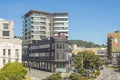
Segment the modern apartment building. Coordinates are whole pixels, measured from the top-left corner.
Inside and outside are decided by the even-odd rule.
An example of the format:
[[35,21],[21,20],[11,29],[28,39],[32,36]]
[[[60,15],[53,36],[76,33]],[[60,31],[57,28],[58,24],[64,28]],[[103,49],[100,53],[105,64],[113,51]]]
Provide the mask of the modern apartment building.
[[53,13],[53,18],[54,16],[53,21],[53,36],[58,36],[59,31],[60,32],[64,32],[67,37],[68,35],[68,13]]
[[108,50],[107,49],[108,55],[108,59],[111,60],[111,61],[113,65],[117,65],[117,61],[116,58],[120,53],[120,31],[116,31],[112,33],[108,33],[107,39],[108,37],[107,42],[107,48]]
[[0,19],[0,53],[1,51],[0,56],[0,67],[1,69],[4,65],[5,64],[9,62],[13,62],[16,61],[21,62],[22,56],[22,44],[21,46],[22,42],[20,39],[16,38],[14,38],[14,25],[13,21],[8,20]]
[[46,38],[48,38],[52,36],[58,36],[59,31],[60,32],[64,32],[67,33],[66,36],[68,36],[68,17],[68,13],[52,13],[39,11],[31,10],[23,16],[23,45],[29,44],[30,43],[34,40],[40,40]]
[[23,16],[23,45],[28,44],[32,42],[32,40],[39,40],[43,39],[47,37],[50,37],[50,27],[51,23],[50,25],[51,18],[51,14],[46,12],[43,12],[35,11],[32,10],[30,11]]

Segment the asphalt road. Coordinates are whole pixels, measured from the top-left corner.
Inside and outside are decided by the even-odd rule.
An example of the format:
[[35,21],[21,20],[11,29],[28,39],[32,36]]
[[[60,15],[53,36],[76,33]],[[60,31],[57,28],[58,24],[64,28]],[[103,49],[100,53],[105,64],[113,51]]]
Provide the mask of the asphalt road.
[[107,67],[105,67],[105,65],[103,70],[101,70],[101,73],[99,77],[98,76],[98,80],[120,80],[120,72],[116,72],[113,68]]
[[52,74],[52,73],[39,70],[32,69],[29,71],[28,69],[28,72],[26,76],[27,78],[31,77],[32,79],[33,80],[42,80],[46,78],[48,76]]
[[[102,69],[101,72],[101,73],[97,80],[120,80],[120,72],[116,72],[113,68],[108,67],[104,67],[103,71]],[[31,75],[33,79],[34,80],[42,80],[46,78],[48,76],[52,74],[52,73],[38,70],[32,69],[31,69],[30,73],[28,70],[28,74],[25,76],[28,77]]]

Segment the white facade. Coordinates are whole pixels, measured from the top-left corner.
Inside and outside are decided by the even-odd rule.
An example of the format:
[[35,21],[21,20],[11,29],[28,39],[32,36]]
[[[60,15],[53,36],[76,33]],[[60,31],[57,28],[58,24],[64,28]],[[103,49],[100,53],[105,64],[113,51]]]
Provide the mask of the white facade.
[[54,15],[54,25],[53,32],[54,36],[58,36],[59,31],[60,32],[62,32],[66,33],[66,36],[68,36],[68,30],[69,32],[68,27],[69,26],[68,23],[69,23],[68,18],[68,13],[56,13],[52,14]]
[[17,61],[20,62],[22,61],[22,46],[21,43],[22,45],[22,40],[18,39],[19,38],[14,38],[14,25],[13,21],[9,21],[2,19],[0,19],[0,68],[2,68],[6,63],[11,62]]
[[17,44],[6,42],[4,42],[0,44],[0,53],[1,51],[0,56],[0,67],[1,69],[4,65],[5,64],[9,62],[13,62],[16,61],[21,62],[21,56],[22,56],[21,52],[22,54],[21,49],[21,45],[20,44],[16,45]]

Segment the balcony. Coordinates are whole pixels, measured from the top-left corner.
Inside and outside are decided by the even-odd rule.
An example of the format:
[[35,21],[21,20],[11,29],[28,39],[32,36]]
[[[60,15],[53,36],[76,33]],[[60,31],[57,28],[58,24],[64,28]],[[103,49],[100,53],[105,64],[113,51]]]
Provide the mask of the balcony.
[[56,16],[53,18],[70,18],[67,16]]
[[45,35],[46,33],[46,31],[40,31],[41,36],[42,35]]
[[40,31],[46,31],[46,29],[40,29]]
[[68,25],[54,25],[54,27],[68,27]]
[[56,32],[68,32],[68,30],[53,30]]
[[40,30],[41,31],[46,31],[46,28],[45,27],[41,27]]
[[41,27],[42,26],[46,26],[46,23],[44,22],[40,22]]
[[60,23],[67,22],[68,23],[70,21],[54,21],[54,23]]
[[46,20],[40,20],[40,22],[46,22]]

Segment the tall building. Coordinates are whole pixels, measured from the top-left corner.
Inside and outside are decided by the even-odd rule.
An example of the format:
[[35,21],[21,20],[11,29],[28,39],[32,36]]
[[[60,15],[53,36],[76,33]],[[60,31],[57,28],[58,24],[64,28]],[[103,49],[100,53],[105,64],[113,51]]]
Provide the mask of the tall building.
[[52,13],[40,11],[32,10],[31,10],[23,16],[23,41],[22,43],[23,47],[22,51],[23,49],[22,53],[23,51],[23,58],[22,56],[23,61],[26,61],[26,56],[28,56],[28,52],[27,48],[28,50],[28,45],[35,41],[36,40],[41,40],[47,38],[53,37],[54,36],[58,36],[59,33],[62,32],[64,33],[61,35],[68,36],[68,13]]
[[30,43],[35,40],[40,40],[46,38],[48,38],[52,36],[58,36],[58,33],[61,32],[67,33],[66,36],[68,36],[68,13],[51,13],[39,11],[31,10],[23,16],[23,45],[29,44]]
[[120,31],[116,31],[112,33],[108,33],[107,39],[108,37],[107,42],[107,48],[108,50],[107,49],[108,55],[108,59],[111,60],[111,61],[113,65],[117,65],[117,61],[116,58],[120,53]]
[[66,35],[67,37],[68,35],[68,13],[53,13],[53,18],[54,16],[53,21],[53,36],[58,36],[59,31],[60,32],[64,32]]
[[50,23],[51,19],[51,14],[50,13],[37,11],[32,10],[30,11],[23,16],[23,45],[31,43],[33,40],[39,40],[43,39],[47,37],[50,37],[50,27],[51,23],[50,25],[51,21]]
[[13,21],[8,20],[0,19],[0,53],[1,51],[0,56],[0,67],[1,69],[4,65],[5,64],[9,62],[13,62],[16,61],[21,62],[22,56],[22,45],[21,47],[22,41],[20,39],[16,38],[14,38],[14,25]]

